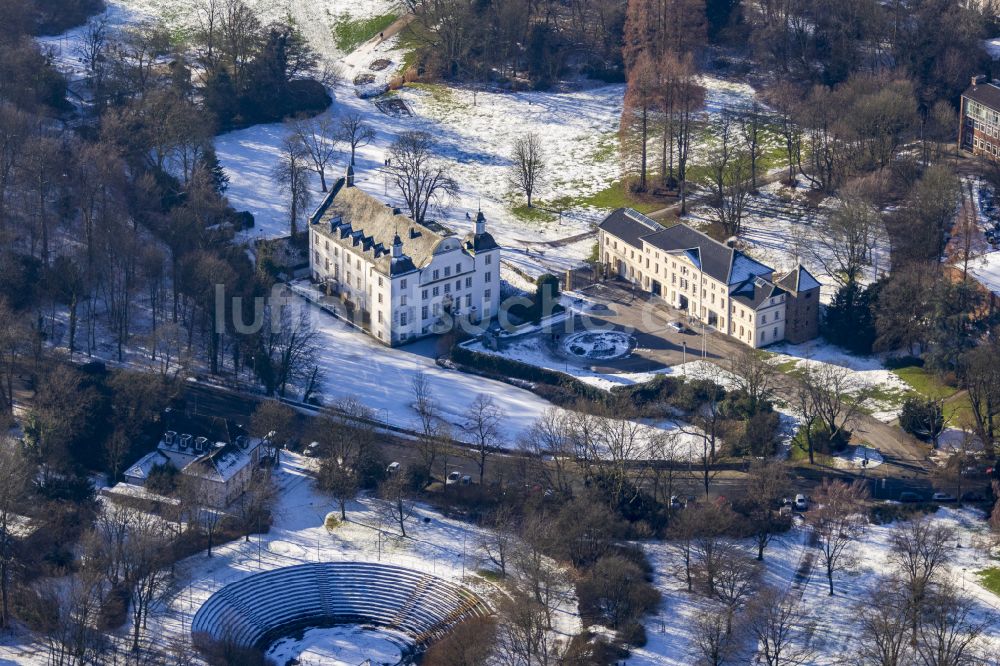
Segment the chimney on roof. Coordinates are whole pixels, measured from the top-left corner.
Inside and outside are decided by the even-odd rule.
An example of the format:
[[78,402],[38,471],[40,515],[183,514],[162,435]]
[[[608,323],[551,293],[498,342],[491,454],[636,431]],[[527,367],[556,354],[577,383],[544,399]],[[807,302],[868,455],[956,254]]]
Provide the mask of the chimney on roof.
[[391,253],[392,258],[395,259],[401,258],[403,254],[403,244],[397,232],[394,237],[393,242]]
[[971,83],[972,87],[976,87],[979,84],[984,82],[986,78],[985,75],[976,75],[971,78]]
[[354,187],[354,173],[353,164],[348,164],[345,174],[345,187]]

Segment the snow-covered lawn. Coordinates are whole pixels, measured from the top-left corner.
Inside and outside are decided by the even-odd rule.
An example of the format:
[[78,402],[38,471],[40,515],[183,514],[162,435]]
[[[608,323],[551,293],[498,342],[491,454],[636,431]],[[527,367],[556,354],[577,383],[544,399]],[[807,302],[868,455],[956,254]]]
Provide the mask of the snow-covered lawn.
[[988,289],[994,294],[1000,294],[1000,251],[991,251],[973,259],[970,262],[968,271],[970,275]]
[[[406,567],[464,584],[488,600],[496,598],[499,589],[473,573],[480,567],[477,545],[481,531],[470,524],[446,518],[428,508],[418,507],[407,528],[407,538],[398,537],[398,529],[381,519],[380,500],[361,498],[348,504],[348,521],[329,532],[324,526],[325,516],[336,508],[332,500],[315,490],[311,473],[314,461],[285,451],[275,477],[280,489],[274,524],[267,535],[232,542],[214,550],[212,559],[198,553],[177,565],[177,576],[182,583],[168,600],[155,610],[150,620],[149,635],[168,638],[185,631],[198,608],[214,592],[225,585],[260,571],[318,561],[378,561]],[[579,618],[575,612],[575,598],[570,597],[555,615],[556,629],[565,636],[579,631]],[[329,649],[336,635],[319,636],[322,648]]]
[[[535,422],[553,405],[526,389],[502,382],[438,366],[433,359],[432,340],[424,340],[402,348],[385,347],[364,334],[304,301],[318,336],[319,360],[323,388],[321,396],[326,405],[348,398],[358,398],[375,412],[377,418],[394,425],[415,429],[420,427],[419,417],[413,405],[412,381],[419,373],[425,377],[437,407],[440,418],[452,427],[452,435],[461,439],[468,422],[467,411],[479,394],[489,395],[503,414],[501,447],[514,448]],[[679,432],[677,423],[671,421],[643,422],[642,435],[648,436],[665,432],[671,434],[678,457],[697,456],[699,438]]]
[[372,630],[356,626],[338,626],[329,628],[314,628],[305,630],[301,638],[289,637],[280,639],[266,652],[266,657],[278,664],[287,664],[292,660],[301,665],[322,664],[326,666],[357,666],[369,660],[374,665],[398,663],[403,656],[399,645],[409,643],[405,636],[398,637],[396,642],[386,637],[390,632],[382,630]]
[[819,338],[799,345],[783,344],[769,347],[768,351],[773,353],[773,361],[786,372],[810,368],[817,369],[826,366],[837,366],[851,371],[847,381],[849,391],[856,393],[864,390],[873,394],[866,408],[874,418],[888,423],[898,418],[903,403],[908,395],[912,394],[913,389],[895,373],[885,368],[882,359],[877,356],[855,356]]
[[[859,633],[856,606],[879,577],[889,573],[889,540],[898,523],[887,525],[871,525],[853,546],[855,565],[850,571],[835,574],[835,596],[830,597],[821,561],[817,559],[807,580],[801,585],[794,585],[796,572],[807,551],[813,550],[818,558],[820,552],[807,546],[808,536],[805,528],[798,526],[773,541],[765,553],[762,581],[781,590],[790,590],[801,597],[800,624],[814,623],[811,647],[817,651],[816,657],[806,662],[812,666],[841,665],[857,643]],[[648,644],[634,650],[629,666],[688,666],[694,662],[693,623],[696,612],[711,607],[705,596],[687,593],[683,580],[683,564],[678,552],[669,542],[647,544],[646,551],[655,569],[655,583],[663,596],[659,612],[646,622]],[[981,618],[992,612],[993,624],[984,637],[993,654],[1000,646],[1000,599],[980,585],[974,573],[990,565],[973,544],[987,529],[977,510],[942,509],[933,518],[935,523],[949,526],[957,532],[957,547],[951,549],[946,575],[961,591],[975,601],[974,617]],[[747,640],[743,654],[734,663],[752,663],[753,642]],[[750,542],[744,544],[747,554],[754,556]]]

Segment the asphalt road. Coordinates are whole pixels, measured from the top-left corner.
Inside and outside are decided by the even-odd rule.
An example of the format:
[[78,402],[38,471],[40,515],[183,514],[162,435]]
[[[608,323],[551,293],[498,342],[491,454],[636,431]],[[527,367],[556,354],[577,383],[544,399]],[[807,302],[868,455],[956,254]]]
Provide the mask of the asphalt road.
[[[792,467],[794,491],[808,494],[826,478],[837,478],[847,481],[864,480],[873,499],[898,499],[901,492],[914,492],[928,499],[933,491],[924,461],[916,462],[908,458],[898,459],[887,453],[884,464],[870,471],[858,472],[838,468],[814,467]],[[264,399],[258,396],[240,394],[198,383],[188,382],[184,394],[189,408],[200,414],[208,414],[230,418],[242,424],[247,424],[256,405]],[[731,497],[742,491],[748,462],[738,461],[726,461],[712,466],[714,477],[709,485],[712,493]],[[401,462],[404,466],[419,462],[419,455],[413,443],[405,438],[385,433],[380,442],[385,460]],[[491,457],[487,470],[487,480],[517,478],[524,470],[524,456],[516,452],[506,452]],[[698,496],[704,491],[699,466],[684,463],[671,465],[676,472],[677,494]],[[463,456],[462,448],[454,447],[447,459],[447,468],[477,478],[478,468],[470,458]],[[637,472],[650,463],[636,463]],[[310,418],[304,411],[304,418]]]

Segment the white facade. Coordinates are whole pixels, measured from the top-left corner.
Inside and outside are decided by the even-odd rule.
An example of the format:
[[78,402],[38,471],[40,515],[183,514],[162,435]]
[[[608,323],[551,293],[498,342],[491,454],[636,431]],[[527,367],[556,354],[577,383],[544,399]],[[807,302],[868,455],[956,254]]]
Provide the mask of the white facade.
[[[608,275],[616,275],[631,282],[674,307],[687,312],[688,316],[753,347],[761,347],[785,340],[786,308],[795,297],[775,281],[772,269],[684,225],[678,225],[667,229],[633,211],[614,212],[598,229],[599,256]],[[818,282],[812,289],[819,290]]]
[[500,269],[500,249],[486,230],[485,218],[479,212],[473,233],[460,239],[436,224],[422,225],[387,207],[354,186],[350,174],[335,184],[323,205],[315,213],[309,227],[310,269],[313,280],[325,286],[329,294],[338,296],[365,314],[363,324],[373,337],[386,344],[394,345],[447,329],[454,318],[467,318],[473,322],[487,320],[496,314],[499,305]]

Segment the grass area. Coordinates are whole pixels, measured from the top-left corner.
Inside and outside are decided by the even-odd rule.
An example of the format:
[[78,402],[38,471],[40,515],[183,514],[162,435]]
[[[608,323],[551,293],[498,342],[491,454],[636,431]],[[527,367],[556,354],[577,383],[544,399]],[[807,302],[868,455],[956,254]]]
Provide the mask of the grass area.
[[799,359],[791,359],[777,364],[776,363],[773,367],[779,372],[783,374],[794,375],[799,371],[798,369]]
[[433,43],[433,36],[429,34],[420,21],[411,21],[407,26],[398,33],[398,37],[397,46],[404,51],[402,66],[402,71],[406,71],[417,62],[420,51],[430,43]]
[[609,209],[628,207],[645,214],[664,208],[671,203],[639,196],[628,191],[620,181],[616,181],[604,189],[589,195],[570,197],[563,197],[541,205],[545,207],[560,210],[583,207],[591,207]]
[[[788,460],[793,463],[800,463],[809,464],[808,449],[797,433],[791,443]],[[829,467],[833,466],[833,458],[829,455],[818,451],[814,451],[814,456],[815,464]]]
[[527,222],[550,222],[557,219],[557,215],[549,211],[539,208],[537,204],[530,208],[525,203],[523,205],[512,207],[511,211],[519,220]]
[[396,20],[397,16],[394,12],[365,19],[351,19],[345,14],[338,18],[333,28],[333,35],[338,49],[345,53],[351,52],[359,45],[384,30]]
[[928,398],[935,399],[947,399],[957,393],[958,389],[947,385],[934,374],[919,366],[906,366],[892,371],[916,392]]
[[500,573],[496,571],[487,569],[479,569],[476,573],[481,577],[486,580],[495,583],[499,583],[504,580]]
[[1000,567],[992,567],[981,571],[976,572],[980,579],[981,584],[996,595],[1000,596]]
[[944,382],[935,374],[919,366],[914,365],[891,370],[912,389],[914,393],[929,399],[940,400],[944,401],[943,409],[946,421],[951,427],[971,427],[974,423],[972,407],[967,394],[961,393],[958,388],[949,385]]

